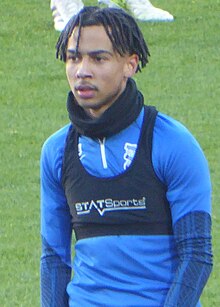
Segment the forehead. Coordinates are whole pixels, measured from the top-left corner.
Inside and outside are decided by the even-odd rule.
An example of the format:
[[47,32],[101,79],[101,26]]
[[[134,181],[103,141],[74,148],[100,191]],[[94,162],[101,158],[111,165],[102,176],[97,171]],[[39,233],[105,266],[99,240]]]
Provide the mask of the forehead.
[[[108,50],[110,51],[114,50],[111,42],[103,26],[99,25],[101,26],[86,26],[81,28],[80,34],[79,45],[78,47],[79,51],[85,50],[96,49],[103,49],[103,48]],[[79,33],[79,29],[77,26],[73,31],[68,41],[68,48],[75,48],[76,47]]]

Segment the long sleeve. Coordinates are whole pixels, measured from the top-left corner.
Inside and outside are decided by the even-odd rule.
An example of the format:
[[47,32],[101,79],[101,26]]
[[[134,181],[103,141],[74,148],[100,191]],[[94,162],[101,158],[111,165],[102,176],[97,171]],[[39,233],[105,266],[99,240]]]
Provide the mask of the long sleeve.
[[42,244],[41,267],[41,307],[49,307],[68,306],[68,297],[66,289],[71,277],[71,236],[72,232],[71,217],[64,193],[60,183],[60,179],[62,160],[62,149],[54,143],[53,139],[49,139],[43,146],[41,158],[41,230]]
[[[174,279],[168,292],[164,307],[172,306],[191,307],[196,306],[199,301],[200,296],[210,274],[212,267],[211,234],[211,184],[209,170],[207,161],[198,143],[188,130],[179,123],[172,120],[171,122],[168,117],[161,115],[156,132],[158,142],[155,143],[153,160],[157,174],[167,186],[167,198],[169,202],[172,216],[174,236],[179,262]],[[165,139],[164,135],[168,136]]]
[[47,243],[42,236],[42,246],[41,269],[41,307],[57,306],[68,307],[68,296],[66,290],[67,284],[69,283],[71,276],[71,268],[64,263],[62,261],[60,258]]
[[174,227],[174,233],[180,262],[171,287],[168,293],[164,307],[172,306],[191,307],[195,306],[198,302],[203,289],[208,279],[212,269],[212,259],[211,236],[211,219],[209,214],[204,212],[195,211],[186,215],[178,221],[176,223]]

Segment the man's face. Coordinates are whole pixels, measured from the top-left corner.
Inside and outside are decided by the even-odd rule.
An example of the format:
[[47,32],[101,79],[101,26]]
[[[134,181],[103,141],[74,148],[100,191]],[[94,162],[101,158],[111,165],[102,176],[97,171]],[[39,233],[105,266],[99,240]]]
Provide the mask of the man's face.
[[76,53],[76,48],[78,33],[78,28],[75,28],[68,42],[67,50],[66,71],[68,81],[71,89],[79,105],[85,109],[91,116],[98,117],[115,101],[125,88],[128,77],[131,77],[135,72],[137,67],[138,61],[137,55],[126,55],[122,57],[113,50],[112,44],[103,26],[87,26],[81,28],[80,38],[79,42],[78,53]]

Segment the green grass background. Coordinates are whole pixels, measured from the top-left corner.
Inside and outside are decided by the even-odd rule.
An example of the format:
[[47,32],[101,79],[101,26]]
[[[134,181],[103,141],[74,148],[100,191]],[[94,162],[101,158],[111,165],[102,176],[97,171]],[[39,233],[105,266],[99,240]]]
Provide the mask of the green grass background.
[[[49,0],[1,0],[0,45],[0,192],[0,306],[39,306],[40,213],[39,208],[39,157],[42,144],[49,135],[69,121],[65,107],[66,95],[68,89],[64,65],[55,59],[55,44],[59,34],[53,29],[53,23],[49,6]],[[219,194],[220,182],[220,140],[220,32],[219,24],[220,8],[220,0],[153,0],[153,4],[170,11],[175,17],[175,23],[140,23],[150,49],[151,53],[150,63],[146,69],[135,77],[139,87],[145,95],[146,103],[156,105],[160,111],[167,113],[184,123],[196,137],[204,150],[210,165],[213,187],[213,230],[214,270],[202,296],[203,307],[220,306],[220,294],[219,290],[220,280],[220,198]],[[85,4],[96,4],[96,1],[85,1]]]

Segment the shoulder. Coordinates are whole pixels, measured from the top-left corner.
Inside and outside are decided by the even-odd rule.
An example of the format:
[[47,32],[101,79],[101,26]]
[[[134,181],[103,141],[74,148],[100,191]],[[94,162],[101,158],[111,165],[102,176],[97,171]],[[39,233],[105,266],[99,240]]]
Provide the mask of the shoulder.
[[50,170],[52,172],[56,172],[57,174],[56,170],[60,170],[62,163],[63,156],[66,140],[71,124],[68,124],[51,135],[44,143],[42,147],[41,156],[41,168],[44,169]]
[[66,138],[71,125],[70,123],[69,123],[57,131],[47,138],[43,145],[42,150],[45,150],[49,148],[54,149],[61,147],[65,145]]
[[175,170],[180,172],[188,169],[202,167],[202,169],[207,168],[207,162],[203,152],[197,140],[192,134],[183,124],[167,115],[159,112],[155,123],[153,139],[153,163],[157,171],[159,169],[160,177],[165,178],[167,174]]
[[49,137],[47,138],[42,147],[42,155],[47,154],[51,155],[55,155],[59,153],[61,150],[61,153],[64,149],[66,140],[71,124],[68,124],[66,125],[54,133]]
[[165,149],[171,152],[177,153],[178,152],[195,150],[195,147],[198,151],[203,152],[197,140],[192,134],[183,124],[169,116],[159,112],[155,122],[154,133],[154,137],[160,146]]
[[195,138],[187,128],[179,122],[166,115],[159,113],[156,121],[153,142],[153,148],[152,159],[155,171],[158,176],[167,187],[167,198],[171,206],[173,222],[177,221],[181,217],[191,211],[204,211],[209,213],[211,209],[211,183],[208,163],[204,154],[199,144]]
[[175,139],[179,140],[179,138],[185,138],[192,138],[195,140],[191,133],[183,124],[171,117],[167,115],[160,112],[158,112],[158,113],[155,124],[155,128],[154,133],[159,136],[157,137],[169,138],[171,142]]

